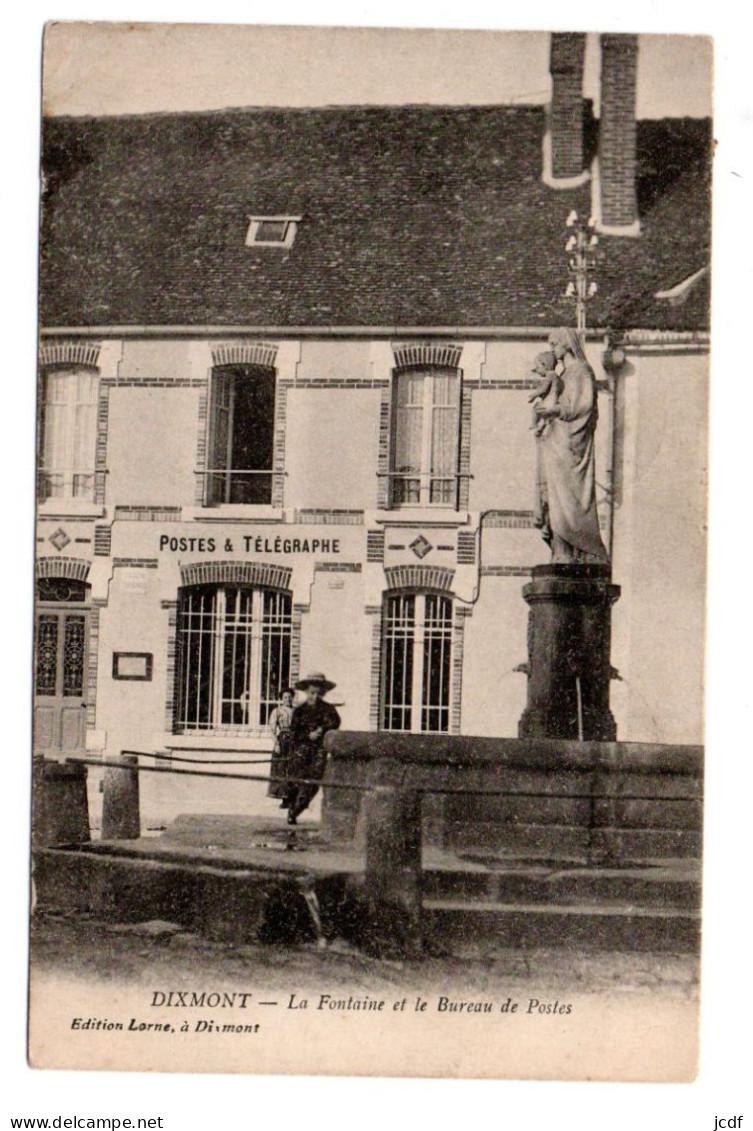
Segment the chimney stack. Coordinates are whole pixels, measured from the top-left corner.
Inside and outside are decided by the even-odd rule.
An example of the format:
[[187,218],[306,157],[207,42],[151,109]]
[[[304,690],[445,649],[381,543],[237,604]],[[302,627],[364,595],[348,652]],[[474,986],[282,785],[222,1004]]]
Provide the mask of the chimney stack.
[[545,164],[544,181],[552,187],[571,188],[583,183],[588,179],[588,173],[584,168],[584,151],[583,124],[584,120],[583,81],[586,35],[582,33],[552,33],[550,44],[550,70],[552,81],[552,92],[549,116],[548,138],[545,147]]
[[628,34],[603,34],[601,38],[601,96],[598,171],[598,184],[594,183],[594,207],[598,230],[610,234],[631,236],[638,235],[640,230],[636,190],[636,83],[638,36]]

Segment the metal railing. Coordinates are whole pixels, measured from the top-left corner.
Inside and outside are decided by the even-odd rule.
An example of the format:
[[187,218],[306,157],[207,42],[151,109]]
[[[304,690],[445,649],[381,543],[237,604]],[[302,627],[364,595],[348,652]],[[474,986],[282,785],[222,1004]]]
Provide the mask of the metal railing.
[[288,473],[282,470],[257,469],[208,468],[210,469],[195,469],[194,474],[202,477],[202,497],[204,506],[228,504],[247,505],[271,505],[275,481],[285,477]]
[[37,473],[37,500],[42,503],[49,499],[93,501],[98,470],[89,468],[81,469],[74,469],[68,468],[62,469],[40,468]]
[[473,474],[468,472],[441,473],[410,471],[377,471],[377,478],[387,478],[390,505],[394,507],[411,506],[456,506],[460,481],[474,479]]

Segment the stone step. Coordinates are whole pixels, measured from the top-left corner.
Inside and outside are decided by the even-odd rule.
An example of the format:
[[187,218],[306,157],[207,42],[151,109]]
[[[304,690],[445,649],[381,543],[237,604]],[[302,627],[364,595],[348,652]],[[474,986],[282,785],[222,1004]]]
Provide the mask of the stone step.
[[475,871],[426,868],[423,874],[422,892],[425,900],[446,899],[467,899],[490,902],[545,904],[571,904],[617,901],[635,906],[659,908],[697,909],[701,905],[701,877],[686,870],[659,868],[654,869],[562,868],[511,867],[500,864],[487,871]]
[[469,900],[429,900],[424,900],[422,921],[425,943],[431,948],[457,953],[471,947],[527,948],[538,947],[557,947],[570,949],[654,951],[683,953],[696,952],[700,938],[700,917],[697,912],[678,909],[640,908],[621,903],[603,903],[588,905],[489,902]]
[[466,797],[447,797],[445,820],[456,824],[484,822],[517,825],[557,825],[587,829],[590,825],[623,828],[658,828],[699,830],[702,823],[701,800],[672,795],[670,799],[614,795],[592,799],[582,794],[574,796],[550,793],[533,796],[524,794],[505,796],[470,795]]
[[[351,937],[362,904],[363,858],[358,854],[332,852],[314,846],[298,851],[280,851],[270,828],[245,836],[245,849],[216,847],[222,829],[202,830],[201,847],[183,844],[185,830],[167,842],[148,840],[40,850],[34,854],[34,883],[39,909],[89,913],[115,922],[169,921],[209,937],[229,941],[287,941],[316,937],[317,919],[327,937]],[[459,859],[434,851],[425,853],[423,880],[423,922],[429,944],[452,951],[462,950],[469,940],[483,945],[689,950],[697,946],[699,883],[692,861],[675,861],[672,866],[589,869],[553,862]],[[239,826],[223,839],[231,842],[241,831]]]
[[497,850],[537,852],[548,857],[557,856],[578,860],[591,853],[595,859],[605,854],[630,860],[643,860],[667,857],[701,858],[701,832],[686,829],[666,828],[628,828],[604,827],[592,829],[560,825],[539,824],[521,825],[492,822],[480,822],[474,825],[462,823],[450,825],[446,831],[446,847],[458,852],[473,850]]
[[[313,890],[313,879],[306,869],[245,868],[223,862],[204,864],[188,857],[182,860],[139,857],[129,853],[52,849],[35,854],[34,879],[37,905],[40,909],[94,914],[97,918],[118,922],[169,921],[213,939],[236,942],[279,941],[316,935],[305,895]],[[323,892],[327,891],[327,877],[322,882]]]

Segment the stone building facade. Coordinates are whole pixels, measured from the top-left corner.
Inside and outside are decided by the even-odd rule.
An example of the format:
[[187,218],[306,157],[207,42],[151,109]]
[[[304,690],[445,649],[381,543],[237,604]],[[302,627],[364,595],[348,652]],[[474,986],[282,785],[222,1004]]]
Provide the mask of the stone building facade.
[[[432,107],[246,111],[107,119],[51,119],[46,123],[41,298],[35,749],[50,758],[85,751],[96,757],[130,749],[205,758],[269,750],[268,717],[281,689],[312,668],[328,672],[347,728],[514,736],[525,699],[526,615],[520,588],[548,552],[532,523],[535,444],[530,427],[531,363],[554,325],[572,323],[564,246],[568,212],[592,215],[600,237],[586,349],[600,385],[596,481],[600,525],[622,595],[614,613],[612,705],[621,739],[697,743],[701,737],[708,308],[709,123],[696,121],[634,122],[635,37],[604,36],[600,123],[581,100],[581,37],[552,37],[553,103],[548,107]],[[158,810],[170,784],[150,784]]]

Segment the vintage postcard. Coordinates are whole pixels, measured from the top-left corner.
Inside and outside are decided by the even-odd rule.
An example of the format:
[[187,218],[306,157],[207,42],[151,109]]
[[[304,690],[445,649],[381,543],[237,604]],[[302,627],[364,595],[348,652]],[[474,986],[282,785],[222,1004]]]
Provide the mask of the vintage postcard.
[[45,29],[39,323],[31,944],[29,1062],[39,1068],[686,1082],[695,1076],[698,1046],[712,133],[712,40],[679,35],[82,23],[53,23]]

